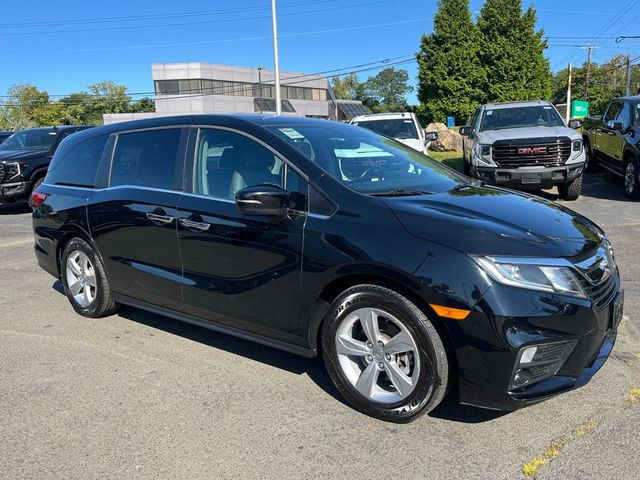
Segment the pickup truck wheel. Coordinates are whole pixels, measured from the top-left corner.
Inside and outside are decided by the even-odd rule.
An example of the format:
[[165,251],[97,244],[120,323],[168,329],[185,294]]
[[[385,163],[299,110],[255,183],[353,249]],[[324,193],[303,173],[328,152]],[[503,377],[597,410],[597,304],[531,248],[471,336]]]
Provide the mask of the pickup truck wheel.
[[640,183],[638,177],[639,172],[638,165],[638,160],[629,157],[625,165],[624,184],[627,197],[632,198],[640,198]]
[[581,194],[582,182],[583,177],[581,174],[579,177],[568,183],[558,185],[558,189],[559,195],[562,200],[571,201],[577,200]]
[[586,159],[584,168],[586,172],[593,173],[599,170],[597,161],[588,140],[585,140],[583,148],[585,149],[585,155]]

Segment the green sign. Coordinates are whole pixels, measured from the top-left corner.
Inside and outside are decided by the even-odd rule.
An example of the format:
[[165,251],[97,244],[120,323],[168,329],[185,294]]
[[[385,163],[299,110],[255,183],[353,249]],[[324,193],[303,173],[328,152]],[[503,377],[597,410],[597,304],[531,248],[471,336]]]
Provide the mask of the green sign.
[[571,107],[570,118],[583,118],[589,116],[589,102],[579,100],[575,100],[571,102]]

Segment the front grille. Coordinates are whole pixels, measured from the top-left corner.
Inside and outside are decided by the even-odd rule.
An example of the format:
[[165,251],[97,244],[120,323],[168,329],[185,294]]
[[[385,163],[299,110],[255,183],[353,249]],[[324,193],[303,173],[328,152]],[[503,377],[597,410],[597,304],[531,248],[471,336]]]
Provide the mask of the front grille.
[[613,299],[618,289],[620,281],[619,280],[619,276],[616,271],[603,282],[597,285],[591,284],[585,277],[578,276],[584,290],[593,303],[598,307],[603,307],[609,304]]
[[517,140],[503,140],[495,142],[492,147],[492,156],[493,160],[499,167],[508,168],[517,168],[525,166],[534,166],[545,167],[562,166],[569,159],[572,149],[572,142],[568,137],[556,138],[527,139]]
[[3,164],[0,164],[0,183],[4,182],[5,176],[5,169]]

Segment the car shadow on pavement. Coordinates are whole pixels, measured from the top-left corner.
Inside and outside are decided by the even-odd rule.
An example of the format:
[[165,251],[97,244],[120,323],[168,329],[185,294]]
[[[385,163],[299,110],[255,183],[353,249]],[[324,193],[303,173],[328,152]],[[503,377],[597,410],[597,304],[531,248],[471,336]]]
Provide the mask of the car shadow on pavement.
[[[193,341],[281,369],[298,375],[307,374],[312,381],[328,394],[348,407],[355,411],[353,407],[345,401],[336,389],[326,371],[321,357],[307,358],[253,342],[173,319],[132,307],[122,306],[117,315],[125,319]],[[489,410],[458,404],[454,391],[450,393],[438,407],[427,415],[431,417],[444,420],[474,424],[492,420],[508,413],[504,412]],[[61,281],[56,280],[51,287],[57,292],[65,296],[63,285]]]
[[0,215],[10,215],[30,213],[33,212],[26,202],[20,202],[18,203],[13,203],[0,205]]
[[[611,200],[627,202],[632,202],[635,200],[627,198],[624,192],[624,187],[621,178],[609,172],[599,172],[595,173],[585,173],[584,176],[581,196],[591,198]],[[542,190],[530,192],[550,200],[555,201],[559,200],[557,189],[544,191]],[[563,202],[566,206],[570,206],[573,202]]]

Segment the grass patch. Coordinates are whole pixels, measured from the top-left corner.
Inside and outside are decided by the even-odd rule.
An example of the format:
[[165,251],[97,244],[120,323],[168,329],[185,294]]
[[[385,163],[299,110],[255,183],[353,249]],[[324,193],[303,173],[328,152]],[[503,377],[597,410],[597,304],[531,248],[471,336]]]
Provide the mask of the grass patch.
[[639,402],[640,400],[640,389],[639,387],[635,387],[630,389],[624,401],[625,405],[630,406],[635,404]]
[[438,152],[429,150],[428,155],[432,158],[443,164],[460,172],[464,172],[464,165],[461,151],[447,152]]

